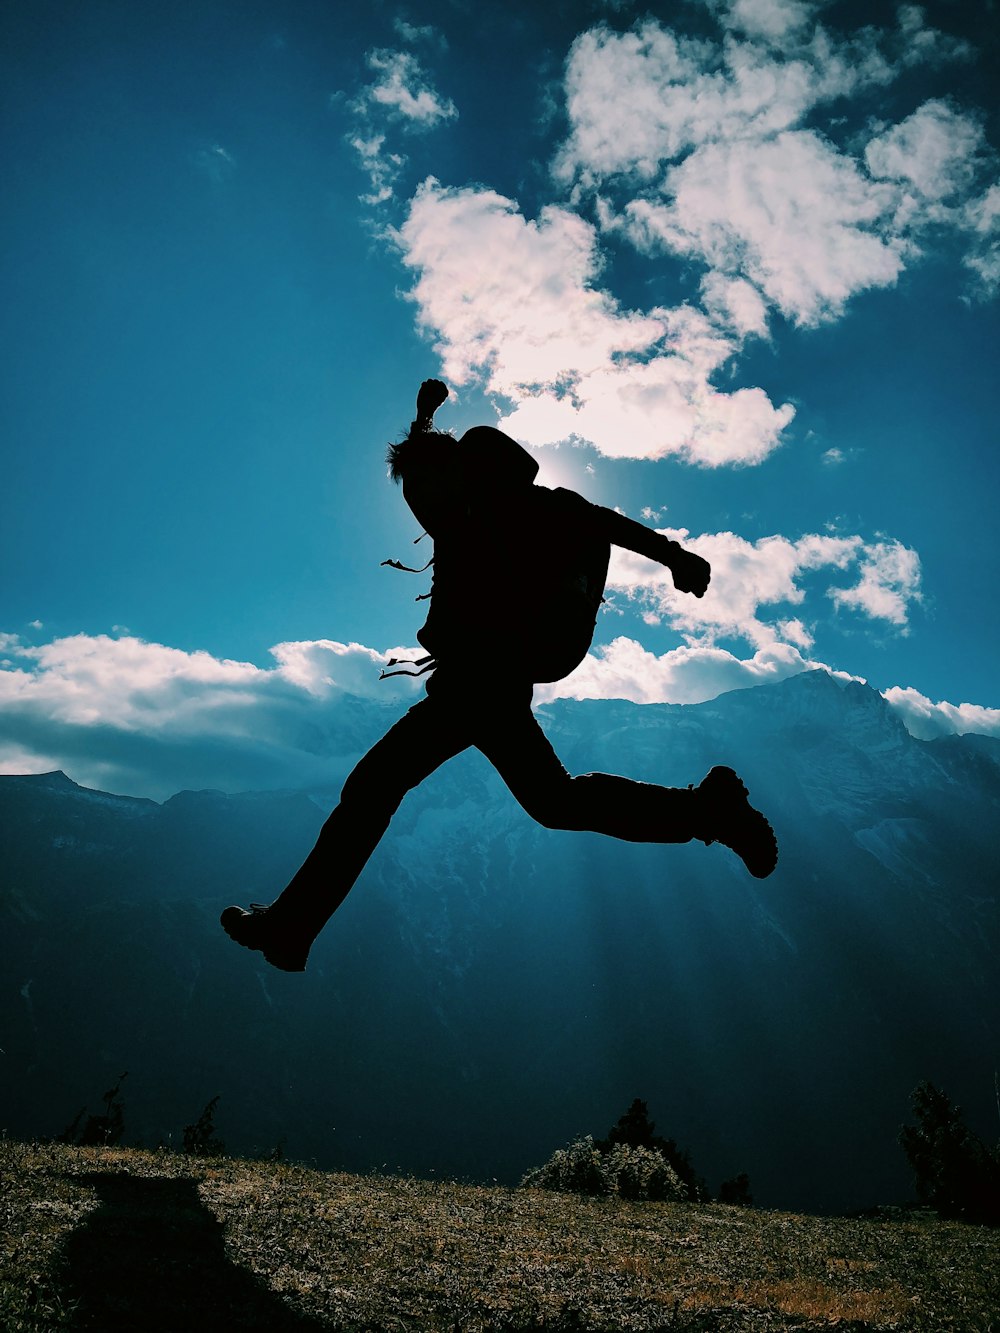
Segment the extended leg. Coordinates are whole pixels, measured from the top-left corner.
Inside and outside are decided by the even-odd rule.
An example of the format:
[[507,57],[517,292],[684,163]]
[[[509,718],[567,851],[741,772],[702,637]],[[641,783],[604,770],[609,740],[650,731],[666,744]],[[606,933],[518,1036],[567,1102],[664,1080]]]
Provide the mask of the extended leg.
[[240,943],[263,952],[268,961],[285,971],[303,971],[309,948],[324,924],[345,899],[388,826],[403,797],[446,760],[463,750],[470,742],[455,717],[428,698],[413,706],[359,762],[345,782],[340,802],[325,823],[312,851],[280,896],[266,909],[227,908],[222,917],[223,928]]
[[685,842],[697,835],[695,825],[697,800],[690,789],[665,788],[599,772],[572,777],[562,764],[529,708],[519,707],[501,716],[499,712],[492,714],[489,725],[476,730],[474,744],[490,759],[519,803],[536,821],[550,828],[594,831],[624,840],[640,842]]
[[707,844],[718,840],[736,852],[754,876],[763,878],[773,870],[777,859],[776,840],[765,817],[749,805],[747,790],[731,768],[714,768],[697,788],[667,788],[614,775],[593,773],[572,777],[562,765],[530,709],[522,705],[496,711],[475,729],[474,743],[490,759],[522,807],[545,827],[593,831],[628,841],[678,844],[695,838]]

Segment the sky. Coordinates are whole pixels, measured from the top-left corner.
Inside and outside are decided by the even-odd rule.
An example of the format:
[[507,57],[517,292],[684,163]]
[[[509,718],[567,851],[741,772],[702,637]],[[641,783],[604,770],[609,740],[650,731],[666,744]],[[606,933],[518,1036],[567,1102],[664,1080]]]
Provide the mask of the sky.
[[380,564],[412,555],[419,529],[385,472],[385,446],[407,429],[420,380],[440,375],[453,391],[437,422],[459,433],[476,423],[498,424],[537,454],[542,484],[568,486],[673,536],[712,561],[713,584],[703,601],[676,593],[664,568],[618,551],[592,654],[572,676],[535,696],[690,703],[820,666],[870,682],[921,738],[968,731],[1000,736],[997,374],[1000,207],[997,69],[1000,23],[994,0],[835,4],[812,0],[672,0],[668,3],[264,3],[8,0],[0,12],[0,136],[7,186],[0,218],[3,470],[0,497],[0,773],[64,770],[83,784],[162,799],[179,787],[284,787],[312,772],[323,727],[349,695],[403,704],[420,685],[377,679],[385,656],[414,645],[424,583]]

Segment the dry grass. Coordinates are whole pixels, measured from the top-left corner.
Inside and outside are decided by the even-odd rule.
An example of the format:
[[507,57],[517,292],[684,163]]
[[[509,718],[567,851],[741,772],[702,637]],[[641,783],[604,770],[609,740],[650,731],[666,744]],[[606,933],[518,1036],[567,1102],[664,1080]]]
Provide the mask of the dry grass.
[[307,1333],[311,1330],[589,1330],[892,1329],[947,1333],[1000,1333],[1000,1232],[922,1218],[899,1221],[828,1219],[706,1205],[643,1203],[402,1179],[321,1173],[286,1164],[194,1159],[171,1154],[0,1142],[0,1327],[4,1333],[233,1330]]

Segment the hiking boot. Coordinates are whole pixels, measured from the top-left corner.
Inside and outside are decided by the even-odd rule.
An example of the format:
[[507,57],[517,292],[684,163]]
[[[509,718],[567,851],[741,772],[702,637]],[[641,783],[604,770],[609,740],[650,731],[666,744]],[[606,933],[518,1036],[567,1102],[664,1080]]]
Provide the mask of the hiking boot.
[[775,868],[778,852],[775,835],[767,819],[749,804],[747,789],[736,773],[729,767],[715,766],[694,791],[704,802],[702,809],[703,826],[709,831],[699,836],[708,845],[716,841],[730,848],[742,859],[748,870],[754,877],[762,879],[770,875]]
[[266,960],[274,967],[287,972],[304,972],[312,940],[303,940],[301,933],[293,930],[276,918],[272,907],[252,903],[249,911],[235,906],[227,907],[221,914],[220,923],[231,939],[248,949],[261,952]]

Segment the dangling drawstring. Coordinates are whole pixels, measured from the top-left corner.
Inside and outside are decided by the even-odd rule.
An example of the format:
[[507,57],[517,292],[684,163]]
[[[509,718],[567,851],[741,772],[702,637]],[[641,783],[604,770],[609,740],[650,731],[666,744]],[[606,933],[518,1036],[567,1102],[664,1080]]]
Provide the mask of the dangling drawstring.
[[422,567],[418,568],[407,566],[397,560],[391,559],[384,560],[380,563],[380,567],[390,567],[405,572],[422,573],[434,563],[433,557]]
[[[395,559],[387,559],[379,563],[381,567],[389,567],[403,572],[420,573],[424,572],[434,564],[433,555],[426,564],[419,568],[408,566]],[[429,592],[414,598],[418,602],[429,598],[433,595]],[[428,535],[425,531],[414,541],[414,545]]]
[[428,671],[433,670],[437,664],[433,654],[431,654],[419,659],[405,659],[391,658],[386,665],[390,667],[402,663],[418,666],[420,670],[412,672],[404,670],[398,671],[387,671],[383,669],[380,673],[379,680],[394,676],[405,675],[412,677],[420,676]]
[[[433,654],[417,659],[407,659],[391,658],[387,663],[388,668],[403,663],[420,667],[417,671],[394,671],[380,670],[379,681],[395,676],[405,675],[413,677],[422,675],[434,669],[437,664]],[[405,572],[422,573],[434,564],[434,556],[420,569],[408,566],[397,560],[388,559],[381,562],[379,567],[388,567]],[[415,597],[415,601],[426,600],[432,596],[431,592]],[[414,545],[429,534],[425,532],[415,540]]]

